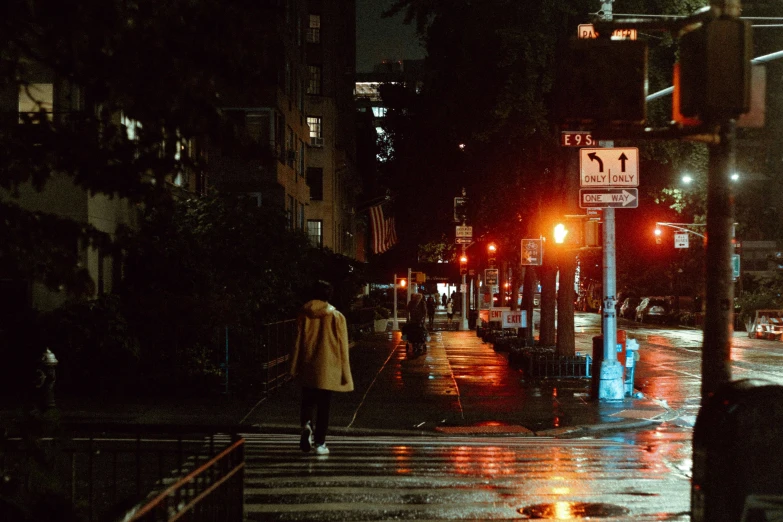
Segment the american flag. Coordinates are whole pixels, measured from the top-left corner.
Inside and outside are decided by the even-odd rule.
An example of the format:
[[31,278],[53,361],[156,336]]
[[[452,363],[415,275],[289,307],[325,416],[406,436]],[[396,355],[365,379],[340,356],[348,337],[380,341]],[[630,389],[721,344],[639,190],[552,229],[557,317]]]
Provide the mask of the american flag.
[[376,205],[369,209],[371,218],[372,236],[372,249],[373,253],[378,254],[385,252],[394,245],[397,241],[395,226],[394,217],[384,218],[382,205]]

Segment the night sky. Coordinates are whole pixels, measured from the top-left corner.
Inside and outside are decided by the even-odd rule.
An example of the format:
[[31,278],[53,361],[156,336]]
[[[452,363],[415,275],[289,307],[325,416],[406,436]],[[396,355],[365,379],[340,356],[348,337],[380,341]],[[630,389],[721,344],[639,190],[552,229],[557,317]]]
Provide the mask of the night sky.
[[381,18],[382,12],[391,4],[391,0],[357,0],[356,4],[357,18],[357,72],[371,72],[374,66],[386,59],[398,60],[409,59],[419,59],[424,57],[424,51],[415,33],[414,25],[404,25],[402,14],[392,18]]

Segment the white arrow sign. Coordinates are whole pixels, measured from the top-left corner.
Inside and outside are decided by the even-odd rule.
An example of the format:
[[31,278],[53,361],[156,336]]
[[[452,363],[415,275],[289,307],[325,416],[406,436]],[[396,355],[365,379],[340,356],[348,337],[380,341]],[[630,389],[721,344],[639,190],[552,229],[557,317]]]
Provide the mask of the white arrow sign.
[[638,148],[580,148],[580,187],[635,187],[639,186],[638,163]]
[[580,208],[587,208],[595,207],[606,208],[613,208],[617,207],[624,208],[638,208],[638,189],[622,189],[600,188],[598,189],[580,189]]

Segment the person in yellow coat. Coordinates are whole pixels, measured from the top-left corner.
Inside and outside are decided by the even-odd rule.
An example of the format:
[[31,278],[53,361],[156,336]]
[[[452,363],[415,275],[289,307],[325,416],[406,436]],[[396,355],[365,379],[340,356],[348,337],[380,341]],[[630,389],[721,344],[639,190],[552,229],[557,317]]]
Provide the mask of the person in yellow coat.
[[329,422],[329,414],[332,392],[348,392],[354,389],[349,360],[349,345],[346,319],[337,309],[328,302],[332,296],[333,290],[331,285],[324,281],[318,281],[313,287],[310,300],[302,308],[298,316],[298,327],[297,336],[292,355],[290,373],[302,387],[302,397],[300,415],[302,430],[299,449],[308,453],[314,445],[316,454],[326,456],[329,452],[325,440]]

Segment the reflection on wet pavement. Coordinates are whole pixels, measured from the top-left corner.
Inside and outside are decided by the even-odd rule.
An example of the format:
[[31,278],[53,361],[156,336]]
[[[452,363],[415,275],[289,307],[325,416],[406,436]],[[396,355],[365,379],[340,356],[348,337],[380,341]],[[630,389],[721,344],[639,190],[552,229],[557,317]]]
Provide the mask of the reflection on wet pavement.
[[689,498],[689,479],[664,461],[676,457],[665,452],[666,439],[677,434],[650,434],[650,445],[635,446],[624,440],[526,438],[514,437],[471,437],[415,438],[405,442],[387,437],[330,437],[330,458],[321,460],[296,451],[296,436],[248,435],[245,502],[248,520],[432,520],[513,520],[523,514],[531,518],[570,519],[582,517],[645,520],[688,520]]

